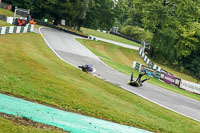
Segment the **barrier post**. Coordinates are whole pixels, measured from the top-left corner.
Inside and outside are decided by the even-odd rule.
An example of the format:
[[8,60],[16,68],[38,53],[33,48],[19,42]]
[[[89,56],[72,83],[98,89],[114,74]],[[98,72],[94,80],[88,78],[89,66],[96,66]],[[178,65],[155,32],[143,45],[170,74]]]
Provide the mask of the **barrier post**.
[[5,34],[8,34],[9,32],[10,27],[6,27]]
[[17,29],[17,26],[14,26],[13,33],[16,33]]
[[20,33],[23,33],[24,29],[24,26],[21,26]]

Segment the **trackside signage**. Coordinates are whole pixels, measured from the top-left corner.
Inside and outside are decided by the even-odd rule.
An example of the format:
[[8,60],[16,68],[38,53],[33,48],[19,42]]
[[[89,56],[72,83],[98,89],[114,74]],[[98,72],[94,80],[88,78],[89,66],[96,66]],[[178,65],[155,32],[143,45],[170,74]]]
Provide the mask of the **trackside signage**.
[[142,72],[146,71],[146,74],[150,76],[155,77],[156,73],[156,71],[150,68],[143,65],[142,64],[140,72],[141,71]]
[[161,80],[162,80],[170,84],[174,85],[179,86],[180,84],[181,79],[169,74],[165,73],[161,73],[161,77],[160,75]]
[[133,63],[133,67],[132,65],[133,69],[139,70],[137,71],[142,72],[146,71],[146,74],[150,76],[154,77],[158,79],[160,79],[160,72],[155,70],[151,68],[140,64],[135,61]]
[[200,94],[200,84],[193,83],[188,81],[182,80],[181,79],[180,88],[181,88],[188,91],[195,93]]

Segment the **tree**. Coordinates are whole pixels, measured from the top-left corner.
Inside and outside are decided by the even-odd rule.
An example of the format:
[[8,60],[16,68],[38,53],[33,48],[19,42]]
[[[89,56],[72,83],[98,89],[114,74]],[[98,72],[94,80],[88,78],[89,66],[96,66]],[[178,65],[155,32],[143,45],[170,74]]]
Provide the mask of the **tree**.
[[196,75],[195,71],[199,71],[200,68],[198,64],[199,60],[200,53],[197,51],[200,51],[199,47],[200,43],[200,33],[199,35],[200,30],[199,26],[200,8],[200,1],[198,0],[153,0],[155,1],[147,0],[134,0],[131,7],[129,4],[133,1],[128,2],[125,0],[128,4],[127,4],[130,8],[126,22],[126,24],[135,26],[139,26],[153,33],[153,37],[151,43],[154,49],[155,55],[160,55],[164,57],[167,61],[169,65],[172,65],[180,68],[180,70],[185,70],[191,72],[194,76]]
[[174,10],[173,9],[173,5],[171,2],[170,4],[165,1],[156,0],[152,2],[147,1],[149,0],[143,0],[145,1],[144,16],[142,20],[143,25],[146,30],[148,30],[153,33],[153,38],[151,42],[152,46],[153,44],[154,50],[155,52],[160,54],[165,57],[167,57],[168,62],[172,64],[175,59],[175,57],[176,53],[173,47],[174,44],[176,43],[178,35],[177,34],[177,30],[176,30],[179,24],[179,22],[175,16],[173,14]]
[[85,20],[86,19],[86,15],[89,9],[89,4],[91,0],[78,0],[75,2],[71,2],[72,4],[73,9],[71,11],[70,15],[72,19],[70,20],[72,24],[73,22],[73,27],[79,30],[80,30],[80,28]]
[[179,29],[181,33],[179,34],[179,38],[177,42],[174,46],[174,47],[176,50],[177,54],[177,58],[182,59],[183,57],[187,57],[187,56],[191,55],[191,53],[197,49],[199,42],[198,36],[195,35],[198,29],[199,31],[200,27],[200,24],[195,22],[196,23],[189,23],[188,25],[180,26]]
[[45,11],[45,15],[47,16],[51,16],[54,20],[54,24],[57,25],[57,23],[61,20],[64,15],[68,15],[67,12],[68,14],[68,10],[70,7],[70,2],[67,0],[45,0],[43,3],[43,7]]
[[120,24],[123,24],[127,18],[128,16],[127,15],[128,9],[128,5],[123,1],[125,0],[119,0],[115,3],[114,10],[115,18],[115,22],[114,26],[121,27],[122,25]]
[[128,12],[127,10],[128,15],[126,16],[128,16],[124,24],[127,25],[139,26],[142,27],[142,20],[144,16],[144,7],[143,3],[144,5],[143,1],[139,0],[127,0],[126,2],[128,6]]
[[8,3],[21,8],[33,10],[33,0],[4,0],[5,3]]
[[111,0],[94,0],[89,3],[89,8],[88,12],[86,16],[86,20],[88,20],[84,22],[84,26],[87,27],[94,29],[98,29],[98,28],[102,29],[106,29],[107,30],[113,26],[115,19],[116,13],[115,15],[114,6],[114,2]]
[[[199,64],[200,58],[200,42],[199,44],[200,38],[200,24],[198,23],[194,23],[190,25],[192,26],[188,26],[188,27],[193,30],[185,30],[185,33],[183,33],[183,40],[189,41],[189,45],[188,43],[184,43],[180,44],[183,46],[179,46],[176,48],[180,47],[184,47],[184,49],[183,48],[179,48],[184,50],[179,52],[181,53],[179,54],[183,54],[183,57],[182,55],[180,60],[179,58],[179,65],[185,67],[183,68],[190,72],[190,74],[191,74],[197,78],[200,78],[200,62]],[[186,31],[193,31],[192,33]],[[190,48],[187,48],[188,47]]]
[[[145,15],[143,19],[143,24],[144,28],[150,30],[154,35],[151,43],[152,43],[155,49],[155,51],[163,55],[167,59],[170,64],[174,63],[174,61],[177,61],[177,54],[179,55],[178,57],[184,56],[184,54],[179,54],[184,52],[184,47],[178,47],[184,45],[182,44],[187,42],[186,46],[187,45],[190,45],[191,50],[188,54],[192,52],[193,48],[192,47],[193,42],[190,41],[198,42],[197,41],[199,40],[195,40],[191,38],[189,38],[193,40],[187,41],[184,39],[186,32],[183,35],[185,25],[189,26],[188,25],[196,20],[198,13],[195,9],[197,9],[197,6],[194,0],[176,0],[172,1],[166,0],[154,0],[153,2],[148,0],[142,0],[145,4]],[[193,29],[188,29],[187,33],[189,33],[188,37],[191,37],[192,31],[189,31]]]

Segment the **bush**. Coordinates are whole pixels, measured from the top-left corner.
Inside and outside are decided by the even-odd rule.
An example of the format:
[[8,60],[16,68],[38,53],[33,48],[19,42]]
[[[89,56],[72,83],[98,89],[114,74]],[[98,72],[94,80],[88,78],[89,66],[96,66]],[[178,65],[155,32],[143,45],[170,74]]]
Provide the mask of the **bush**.
[[129,38],[133,27],[129,25],[127,26],[126,26],[121,29],[121,33],[126,36],[129,36]]
[[144,40],[147,42],[150,42],[153,36],[153,34],[148,31],[147,31],[140,27],[136,26],[131,26],[130,25],[123,27],[121,30],[121,34],[128,36],[135,39],[139,41]]

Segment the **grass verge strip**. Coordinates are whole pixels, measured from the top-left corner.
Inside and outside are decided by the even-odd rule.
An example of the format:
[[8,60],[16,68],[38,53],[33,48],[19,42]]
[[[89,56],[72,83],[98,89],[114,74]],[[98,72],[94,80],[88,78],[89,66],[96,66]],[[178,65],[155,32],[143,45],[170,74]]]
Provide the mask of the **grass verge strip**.
[[46,125],[39,123],[37,123],[25,118],[14,116],[6,114],[0,113],[0,132],[3,133],[68,133],[64,131],[55,127]]

